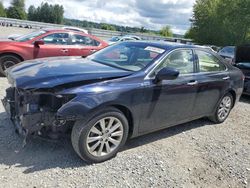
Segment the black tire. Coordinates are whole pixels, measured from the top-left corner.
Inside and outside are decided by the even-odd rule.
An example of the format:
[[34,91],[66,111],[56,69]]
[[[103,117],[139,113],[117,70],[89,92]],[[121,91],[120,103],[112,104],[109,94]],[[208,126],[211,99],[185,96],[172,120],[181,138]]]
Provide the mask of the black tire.
[[[126,141],[128,136],[129,128],[128,121],[124,114],[119,110],[115,108],[111,107],[105,109],[97,111],[92,117],[91,119],[87,121],[81,120],[83,121],[77,121],[73,127],[71,135],[71,141],[74,149],[79,156],[85,161],[91,163],[99,163],[110,159],[114,157],[117,153],[124,145]],[[121,122],[123,129],[123,135],[121,136],[121,140],[118,146],[112,151],[110,153],[103,156],[95,156],[91,154],[88,150],[88,148],[87,139],[90,133],[92,128],[95,126],[98,121],[107,117],[112,117],[116,118]]]
[[21,59],[17,56],[13,55],[9,54],[11,55],[4,55],[0,56],[0,73],[2,76],[6,76],[4,70],[5,72],[6,68],[8,68],[16,64],[21,62]]
[[[228,94],[224,95],[218,104],[218,105],[214,114],[214,115],[209,117],[209,120],[215,123],[222,123],[226,120],[230,113],[233,107],[234,101],[233,97],[231,93],[226,93]],[[220,106],[222,103],[222,101],[226,98],[230,99],[231,103],[230,108],[229,106],[229,110],[228,112],[224,118],[220,118],[219,115]]]

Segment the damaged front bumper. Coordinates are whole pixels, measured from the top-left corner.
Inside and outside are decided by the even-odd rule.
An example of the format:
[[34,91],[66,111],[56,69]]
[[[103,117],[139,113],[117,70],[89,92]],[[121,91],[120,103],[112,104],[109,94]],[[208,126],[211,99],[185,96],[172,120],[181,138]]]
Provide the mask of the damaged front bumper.
[[9,114],[10,118],[19,134],[26,136],[36,133],[40,134],[40,131],[43,129],[56,131],[57,128],[60,128],[70,121],[73,121],[74,119],[70,119],[66,117],[59,117],[57,114],[57,110],[64,104],[70,101],[74,96],[70,95],[66,96],[59,95],[57,96],[52,93],[43,93],[19,90],[15,88],[11,87],[6,90],[6,97],[2,101],[3,105],[5,108],[7,113]]

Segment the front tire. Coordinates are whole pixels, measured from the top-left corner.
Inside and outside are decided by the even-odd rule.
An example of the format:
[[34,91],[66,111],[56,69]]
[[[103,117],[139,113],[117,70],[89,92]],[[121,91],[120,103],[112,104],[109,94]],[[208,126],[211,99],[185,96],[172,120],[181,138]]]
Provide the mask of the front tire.
[[222,123],[226,120],[229,115],[231,111],[233,106],[233,102],[234,102],[232,94],[228,93],[227,94],[223,96],[219,103],[213,116],[209,117],[209,119],[215,123]]
[[77,121],[72,130],[71,139],[73,147],[76,152],[81,158],[87,162],[92,162],[97,163],[105,161],[110,159],[114,157],[121,148],[122,148],[126,141],[128,136],[128,122],[126,118],[122,112],[115,108],[108,108],[105,110],[101,110],[96,113],[93,118],[87,122],[83,121]]
[[4,55],[0,56],[0,74],[3,74],[1,75],[6,76],[5,71],[8,68],[22,61],[21,60],[21,59],[14,55]]

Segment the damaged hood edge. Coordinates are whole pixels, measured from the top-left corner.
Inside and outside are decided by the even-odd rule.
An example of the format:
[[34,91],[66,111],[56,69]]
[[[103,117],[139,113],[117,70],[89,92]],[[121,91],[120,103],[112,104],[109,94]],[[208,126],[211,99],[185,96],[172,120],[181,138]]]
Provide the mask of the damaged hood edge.
[[98,82],[122,77],[127,76],[132,74],[132,72],[112,67],[92,61],[88,59],[77,58],[67,57],[62,58],[49,58],[32,61],[27,61],[7,70],[7,76],[8,80],[11,85],[21,89],[29,89],[33,90],[42,89],[48,89],[64,87],[70,88],[71,87],[75,87],[81,85],[89,84]]

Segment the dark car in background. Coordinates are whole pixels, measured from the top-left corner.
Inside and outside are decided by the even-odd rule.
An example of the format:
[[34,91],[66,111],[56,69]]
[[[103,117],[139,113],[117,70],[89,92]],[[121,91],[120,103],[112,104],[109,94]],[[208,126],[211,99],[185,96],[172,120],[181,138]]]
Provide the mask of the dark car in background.
[[27,60],[46,57],[63,56],[83,56],[85,57],[109,45],[102,40],[94,36],[81,32],[71,30],[63,29],[41,29],[33,32],[13,39],[14,40],[0,40],[0,74],[4,74],[5,69],[18,63],[22,61]]
[[224,122],[242,93],[244,76],[238,68],[224,62],[224,60],[212,51],[201,47],[162,42],[142,42],[125,42],[110,46],[86,58],[76,57],[67,57],[49,58],[26,61],[7,70],[7,77],[11,87],[6,90],[6,96],[3,100],[4,105],[18,131],[26,136],[35,134],[40,136],[57,135],[71,132],[71,139],[74,150],[83,159],[90,162],[101,162],[114,157],[128,139],[200,118],[207,117],[218,124]]
[[235,46],[227,46],[225,47],[224,47],[220,50],[219,50],[218,54],[225,59],[231,62],[232,62],[233,59],[235,55]]
[[236,49],[234,64],[234,65],[240,69],[241,69],[245,76],[244,93],[250,95],[250,45],[243,45],[241,46],[237,46]]

